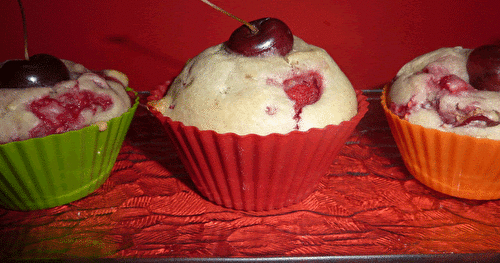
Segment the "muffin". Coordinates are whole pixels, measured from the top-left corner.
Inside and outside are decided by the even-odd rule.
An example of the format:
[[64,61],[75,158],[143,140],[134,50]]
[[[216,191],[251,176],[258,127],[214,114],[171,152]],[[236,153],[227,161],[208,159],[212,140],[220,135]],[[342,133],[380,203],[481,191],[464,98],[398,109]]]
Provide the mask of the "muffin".
[[[496,163],[496,157],[500,152],[500,93],[492,88],[485,88],[484,83],[473,81],[479,73],[472,68],[477,63],[476,54],[482,52],[483,47],[473,50],[460,47],[439,49],[416,58],[402,67],[391,84],[385,87],[382,97],[382,104],[394,137],[406,166],[411,174],[418,180],[432,189],[452,196],[469,199],[487,200],[500,198],[500,168]],[[495,59],[496,54],[491,54],[486,60]],[[485,68],[481,71],[489,70]]]
[[[139,101],[132,89],[127,88],[128,82],[126,75],[114,70],[90,71],[80,64],[65,60],[61,60],[68,73],[68,79],[49,85],[45,83],[25,87],[23,83],[16,87],[16,81],[9,83],[5,80],[0,84],[0,205],[9,209],[26,210],[42,209],[62,205],[81,198],[91,193],[104,183],[111,171]],[[0,67],[4,68],[5,62]]]
[[[300,202],[312,192],[355,127],[367,110],[366,98],[354,90],[348,79],[325,50],[306,43],[290,33],[290,50],[286,52],[266,52],[256,55],[250,55],[237,51],[227,42],[209,48],[187,62],[181,73],[176,77],[163,98],[149,102],[151,110],[161,120],[177,148],[181,159],[195,185],[202,195],[219,205],[240,210],[255,211],[276,209]],[[263,20],[257,20],[250,23],[258,23]]]

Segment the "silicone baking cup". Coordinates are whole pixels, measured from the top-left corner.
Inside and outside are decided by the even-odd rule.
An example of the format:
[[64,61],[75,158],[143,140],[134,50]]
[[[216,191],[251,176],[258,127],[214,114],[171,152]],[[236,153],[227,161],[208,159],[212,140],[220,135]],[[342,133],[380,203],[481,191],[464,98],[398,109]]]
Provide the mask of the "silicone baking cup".
[[[91,193],[101,186],[109,176],[113,167],[128,129],[139,103],[139,97],[135,96],[135,101],[132,107],[125,113],[107,122],[107,129],[101,132],[97,126],[93,125],[77,130],[64,133],[51,135],[41,138],[34,138],[0,145],[0,205],[6,208],[17,210],[33,210],[49,208],[66,204],[84,197]],[[131,88],[126,90],[135,94]]]
[[474,137],[436,130],[413,124],[400,118],[389,110],[390,99],[388,95],[389,86],[386,86],[380,99],[392,133],[403,160],[409,172],[418,180],[425,185],[439,192],[460,198],[480,200],[500,199],[500,165],[498,165],[498,156],[500,156],[500,141]]
[[229,208],[248,211],[258,211],[278,209],[300,202],[314,191],[322,176],[325,175],[342,147],[368,109],[368,103],[365,96],[358,92],[358,114],[349,121],[345,121],[337,125],[329,125],[322,129],[314,128],[304,132],[294,131],[287,134],[273,134],[262,136],[251,134],[242,136],[232,133],[220,134],[210,130],[200,130],[193,126],[185,126],[180,122],[171,120],[152,108],[151,111],[159,118],[176,147],[178,153],[190,177],[201,194],[209,200],[219,205]]

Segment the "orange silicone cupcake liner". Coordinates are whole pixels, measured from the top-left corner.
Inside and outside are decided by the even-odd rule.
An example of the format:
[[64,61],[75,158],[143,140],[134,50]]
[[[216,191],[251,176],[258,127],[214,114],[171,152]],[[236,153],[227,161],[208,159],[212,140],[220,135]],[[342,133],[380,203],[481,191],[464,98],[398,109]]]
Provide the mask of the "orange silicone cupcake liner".
[[330,125],[321,129],[311,129],[305,132],[294,131],[287,134],[272,134],[265,136],[261,136],[253,134],[243,136],[232,133],[221,134],[207,130],[202,131],[192,126],[184,126],[181,122],[173,121],[155,110],[151,110],[163,123],[169,135],[176,146],[181,159],[192,180],[201,194],[214,203],[229,208],[248,211],[259,211],[277,209],[297,203],[304,199],[314,190],[321,178],[327,171],[342,147],[368,109],[368,103],[365,97],[358,92],[358,114],[350,120],[337,125]]
[[389,86],[385,86],[381,102],[391,130],[404,162],[408,170],[417,180],[431,188],[442,193],[461,198],[483,200],[500,199],[500,167],[497,163],[500,152],[500,141],[474,137],[436,130],[413,124],[400,118],[389,110],[388,106],[390,102],[388,95]]

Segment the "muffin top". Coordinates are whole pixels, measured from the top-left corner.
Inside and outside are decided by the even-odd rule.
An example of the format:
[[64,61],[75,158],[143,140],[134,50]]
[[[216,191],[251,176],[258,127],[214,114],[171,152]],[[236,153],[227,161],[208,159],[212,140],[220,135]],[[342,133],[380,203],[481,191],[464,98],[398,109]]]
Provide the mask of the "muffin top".
[[472,50],[459,47],[453,48],[442,48],[418,57],[403,66],[397,74],[391,86],[389,93],[391,111],[400,117],[412,123],[439,130],[477,137],[500,140],[500,92],[479,90],[469,84],[469,76],[467,70],[468,57]]
[[62,60],[70,72],[70,80],[60,82],[52,86],[21,88],[6,88],[0,89],[0,144],[32,138],[46,136],[51,134],[80,129],[93,124],[97,124],[101,130],[106,129],[106,122],[112,118],[119,116],[131,107],[131,101],[125,89],[128,84],[128,78],[123,73],[113,70],[105,70],[97,72],[90,71],[80,64],[65,60]]
[[266,135],[273,133],[285,134],[294,130],[305,131],[311,128],[322,128],[328,125],[337,124],[350,119],[357,114],[357,103],[355,91],[346,76],[324,49],[305,43],[301,38],[294,37],[293,49],[287,54],[248,57],[226,51],[223,44],[212,46],[187,62],[180,75],[175,78],[164,98],[150,104],[157,110],[174,121],[179,121],[188,126],[195,126],[202,130],[211,130],[221,133],[235,133],[239,135],[253,134]]

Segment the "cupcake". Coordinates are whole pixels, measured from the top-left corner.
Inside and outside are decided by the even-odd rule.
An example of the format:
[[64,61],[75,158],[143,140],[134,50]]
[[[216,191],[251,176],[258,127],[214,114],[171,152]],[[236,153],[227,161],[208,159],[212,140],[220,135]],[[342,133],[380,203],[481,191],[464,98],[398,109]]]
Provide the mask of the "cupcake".
[[496,199],[500,198],[500,167],[496,163],[500,148],[500,79],[498,67],[500,63],[500,46],[483,46],[473,50],[460,47],[444,48],[419,56],[402,67],[391,84],[385,87],[382,97],[382,103],[392,132],[406,166],[411,174],[418,180],[429,187],[442,193],[461,198],[483,200]]
[[348,79],[325,50],[307,43],[292,34],[288,27],[279,19],[265,18],[250,22],[261,30],[259,34],[252,34],[247,26],[239,27],[226,42],[209,48],[187,62],[181,73],[173,81],[164,97],[150,102],[150,109],[163,123],[167,132],[176,146],[180,157],[194,183],[201,194],[211,201],[228,208],[250,211],[278,209],[301,201],[314,191],[320,179],[326,172],[341,148],[367,110],[366,98],[354,90]]
[[28,60],[13,60],[0,63],[0,205],[7,208],[19,210],[31,210],[48,208],[66,204],[86,196],[98,188],[109,176],[139,101],[131,89],[127,88],[128,79],[123,73],[113,70],[91,71],[79,64],[42,54],[33,56]]

